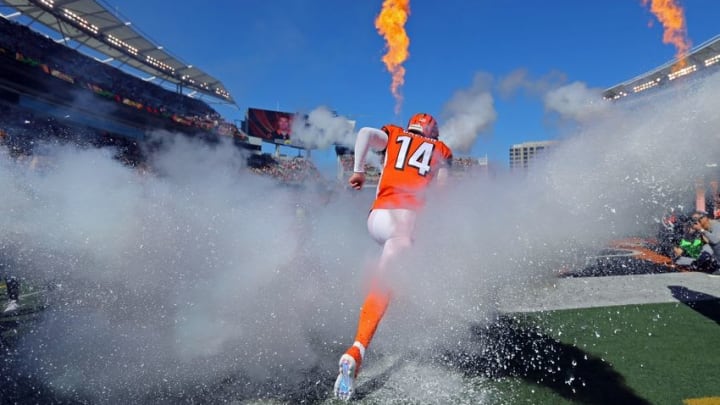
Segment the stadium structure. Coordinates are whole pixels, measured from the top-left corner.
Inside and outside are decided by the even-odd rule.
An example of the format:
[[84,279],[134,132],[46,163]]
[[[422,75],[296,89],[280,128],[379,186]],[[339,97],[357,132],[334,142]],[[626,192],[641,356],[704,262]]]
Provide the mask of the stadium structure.
[[[72,141],[99,145],[110,144],[121,146],[123,161],[139,161],[149,133],[160,130],[200,137],[213,142],[223,136],[231,137],[237,146],[248,152],[248,166],[254,171],[279,178],[282,182],[297,183],[309,178],[320,179],[319,172],[310,158],[311,145],[306,145],[288,130],[284,135],[277,132],[281,122],[291,125],[292,121],[307,118],[296,113],[249,108],[239,125],[224,119],[207,102],[237,105],[223,83],[200,68],[184,61],[150,38],[128,20],[101,0],[0,0],[0,26],[4,40],[0,39],[1,64],[0,99],[6,117],[16,117],[23,125],[5,125],[6,142],[18,153],[30,154],[31,132],[50,138],[66,138],[73,133]],[[487,167],[487,160],[465,158],[457,160],[453,173],[459,175],[474,167]],[[352,157],[345,149],[344,156],[338,155],[338,179],[346,178]],[[368,165],[369,185],[376,183],[380,173],[377,167]],[[53,127],[63,127],[62,131],[33,128],[49,119]],[[262,144],[275,145],[274,154],[262,153]],[[297,150],[297,157],[281,153],[281,147]]]
[[[610,101],[621,101],[629,97],[632,98],[663,89],[671,89],[673,85],[700,77],[705,74],[710,73],[720,67],[720,34],[693,48],[685,57],[679,60],[675,59],[642,74],[606,89],[602,94],[604,99]],[[539,141],[512,145],[509,149],[509,157],[510,169],[528,169],[536,155],[557,143],[556,141]],[[710,187],[717,195],[717,183],[712,183]],[[698,207],[703,208],[705,204],[699,202]]]
[[[704,75],[716,72],[720,66],[720,34],[691,49],[684,58],[675,59],[647,72],[609,88],[603,92],[604,99],[619,102],[627,98],[633,98],[665,89],[669,90],[682,83],[692,83],[697,79],[701,79]],[[711,178],[695,179],[695,205],[697,210],[710,212],[713,216],[720,217],[720,189],[719,185],[720,171]],[[709,167],[717,167],[717,162],[703,162]]]
[[2,17],[9,19],[24,17],[30,19],[31,24],[39,23],[58,33],[60,37],[52,39],[56,42],[88,49],[105,56],[100,62],[118,67],[129,66],[147,75],[143,80],[161,85],[168,83],[176,87],[180,94],[185,88],[191,91],[191,95],[198,93],[221,99],[228,102],[234,102],[230,94],[221,82],[200,69],[184,62],[150,39],[136,28],[126,19],[101,2],[90,0],[57,1],[53,0],[2,0],[6,5],[12,7],[15,11]]
[[[209,103],[235,105],[235,101],[222,82],[201,69],[182,60],[150,38],[101,0],[75,0],[67,1],[45,0],[2,0],[0,5],[0,103],[5,123],[2,130],[2,139],[15,155],[30,155],[36,140],[68,141],[98,146],[113,145],[118,147],[121,161],[139,165],[158,139],[148,136],[160,130],[204,139],[215,143],[223,137],[232,138],[233,143],[246,152],[248,165],[252,171],[277,178],[283,182],[297,183],[309,178],[319,179],[318,172],[311,160],[299,156],[291,158],[278,154],[262,155],[262,142],[279,143],[264,132],[248,133],[259,128],[271,129],[274,123],[268,120],[282,113],[249,109],[245,120],[238,125],[222,117]],[[282,145],[304,150],[303,145],[283,140]],[[263,111],[258,121],[252,112]]]
[[699,45],[688,52],[687,56],[679,60],[673,60],[647,72],[609,88],[603,92],[603,97],[608,100],[618,100],[630,96],[641,94],[653,89],[658,89],[716,70],[720,65],[720,34]]
[[[620,102],[628,98],[633,98],[649,94],[664,89],[672,89],[674,85],[688,82],[714,71],[720,66],[720,34],[692,49],[687,56],[679,60],[675,59],[640,75],[613,86],[603,91],[602,95],[605,100],[616,102]],[[538,141],[512,145],[509,149],[509,165],[511,170],[519,169],[526,170],[530,168],[535,157],[557,144],[557,141]],[[701,180],[698,185],[697,204],[698,209],[706,210],[705,195],[706,190],[716,196],[718,192],[718,182],[709,180],[705,181]],[[702,185],[706,182],[707,186]]]

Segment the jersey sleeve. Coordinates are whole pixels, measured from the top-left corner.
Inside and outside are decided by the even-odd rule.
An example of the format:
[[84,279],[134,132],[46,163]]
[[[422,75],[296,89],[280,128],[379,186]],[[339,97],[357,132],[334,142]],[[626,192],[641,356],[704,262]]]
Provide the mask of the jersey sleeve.
[[[381,130],[387,134],[388,138],[388,143],[393,142],[395,141],[393,140],[397,135],[403,131],[403,128],[393,124],[387,124],[382,127]],[[386,148],[385,148],[381,150],[377,150],[378,153],[385,153],[387,149],[387,145]]]
[[386,124],[388,125],[384,125],[381,129],[389,135],[392,133],[396,133],[404,131],[403,130],[403,128],[399,126],[392,124]]

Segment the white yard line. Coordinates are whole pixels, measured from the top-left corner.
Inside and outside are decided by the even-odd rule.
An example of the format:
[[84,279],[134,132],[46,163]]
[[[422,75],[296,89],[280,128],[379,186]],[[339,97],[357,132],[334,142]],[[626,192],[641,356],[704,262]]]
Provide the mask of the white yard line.
[[674,273],[570,278],[559,278],[530,291],[525,290],[516,294],[509,291],[505,294],[500,294],[501,300],[499,308],[502,312],[531,312],[638,304],[679,302],[679,299],[673,296],[673,291],[682,293],[685,299],[696,300],[720,298],[720,277],[702,273],[688,272],[686,273]]

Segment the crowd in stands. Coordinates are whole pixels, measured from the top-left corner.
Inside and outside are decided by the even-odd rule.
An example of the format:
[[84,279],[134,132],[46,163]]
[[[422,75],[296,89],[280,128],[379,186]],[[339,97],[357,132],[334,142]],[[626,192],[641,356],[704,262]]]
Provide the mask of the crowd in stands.
[[35,69],[83,89],[142,112],[170,119],[177,124],[209,131],[218,131],[222,135],[245,136],[234,124],[224,121],[222,117],[204,102],[144,81],[107,64],[99,62],[32,30],[24,25],[0,18],[0,56],[27,65],[27,69]]
[[474,158],[466,157],[453,157],[452,164],[453,167],[455,167],[463,169],[468,169],[479,165],[479,163],[478,159]]
[[452,164],[450,168],[450,174],[456,177],[460,177],[468,175],[473,175],[479,173],[488,173],[488,164],[481,164],[480,160],[476,158],[466,157],[453,157]]
[[123,137],[101,132],[85,127],[62,121],[52,116],[43,115],[5,103],[0,102],[0,139],[12,158],[19,159],[43,153],[37,147],[52,144],[72,143],[74,145],[82,147],[93,147],[114,146],[117,152],[116,157],[124,163],[133,167],[143,161],[142,150],[136,141]]
[[252,155],[248,160],[248,167],[253,173],[274,178],[284,184],[297,184],[309,182],[320,182],[324,180],[322,175],[313,162],[309,159],[303,157],[285,158],[274,159],[270,154],[264,154],[260,155]]
[[[354,170],[354,154],[350,153],[339,155],[339,156],[342,173],[341,177],[346,180]],[[366,184],[376,184],[379,180],[381,173],[380,169],[372,164],[366,163],[364,166],[364,170],[366,174]]]

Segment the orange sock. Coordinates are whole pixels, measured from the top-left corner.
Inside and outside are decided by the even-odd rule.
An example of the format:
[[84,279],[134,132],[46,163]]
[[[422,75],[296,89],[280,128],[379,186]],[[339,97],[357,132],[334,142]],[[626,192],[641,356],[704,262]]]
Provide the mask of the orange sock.
[[360,311],[357,331],[355,341],[362,345],[362,349],[354,345],[348,349],[346,353],[352,356],[356,361],[358,365],[361,363],[363,352],[369,345],[378,326],[383,317],[386,310],[389,304],[391,294],[387,291],[376,289],[370,291],[366,297],[365,301]]

